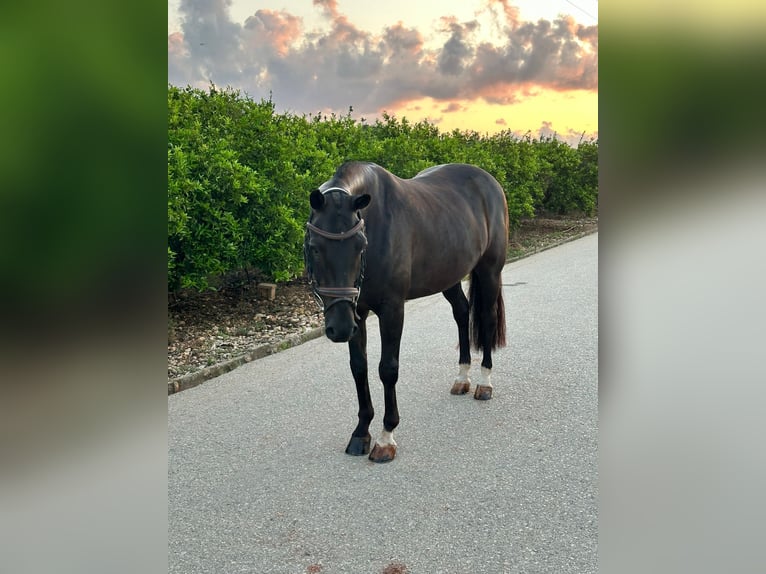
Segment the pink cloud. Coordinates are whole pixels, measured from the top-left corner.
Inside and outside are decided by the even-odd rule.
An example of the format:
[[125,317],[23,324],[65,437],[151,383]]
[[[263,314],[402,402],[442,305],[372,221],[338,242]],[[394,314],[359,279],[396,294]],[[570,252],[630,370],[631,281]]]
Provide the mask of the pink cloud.
[[184,38],[183,34],[179,32],[174,32],[168,36],[168,51],[169,55],[182,56],[188,52],[185,45]]
[[300,19],[286,12],[261,9],[252,16],[248,17],[244,25],[245,36],[248,46],[254,49],[270,47],[279,55],[286,56],[291,44],[300,38],[302,29]]

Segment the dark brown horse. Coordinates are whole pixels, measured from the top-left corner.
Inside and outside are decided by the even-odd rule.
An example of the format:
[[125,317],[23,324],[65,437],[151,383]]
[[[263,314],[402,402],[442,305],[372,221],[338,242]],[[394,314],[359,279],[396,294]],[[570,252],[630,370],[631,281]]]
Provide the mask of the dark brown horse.
[[[508,211],[503,189],[491,175],[474,165],[448,164],[426,169],[411,179],[401,179],[374,163],[348,162],[340,166],[331,178],[310,194],[311,214],[307,227],[304,249],[307,270],[314,293],[324,310],[326,336],[334,342],[348,342],[351,369],[356,385],[359,405],[358,422],[346,450],[349,455],[365,455],[377,463],[392,460],[397,452],[393,432],[399,422],[395,387],[397,380],[405,300],[442,292],[452,307],[459,335],[459,372],[450,393],[463,395],[469,391],[470,343],[483,351],[480,379],[473,396],[484,401],[492,397],[491,370],[493,349],[505,345],[505,318],[500,276],[506,257],[508,234]],[[382,343],[379,375],[384,386],[385,409],[382,433],[371,452],[369,427],[374,415],[368,384],[366,319],[370,310],[378,316]],[[467,299],[460,281],[470,274],[471,282]]]

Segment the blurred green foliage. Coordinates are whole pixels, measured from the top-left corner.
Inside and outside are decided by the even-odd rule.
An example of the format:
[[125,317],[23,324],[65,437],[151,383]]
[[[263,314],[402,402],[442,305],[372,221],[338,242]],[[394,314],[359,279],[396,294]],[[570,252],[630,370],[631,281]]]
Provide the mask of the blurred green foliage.
[[669,20],[654,26],[642,25],[641,21],[616,20],[600,32],[599,39],[602,49],[599,55],[601,89],[599,116],[608,152],[602,159],[607,168],[601,176],[617,206],[625,205],[627,215],[635,214],[634,201],[641,203],[665,194],[659,182],[701,176],[706,172],[713,174],[723,172],[738,164],[733,173],[741,171],[743,163],[762,166],[765,151],[763,103],[766,99],[766,42],[758,27],[761,22],[747,9],[742,9],[741,25],[696,29],[692,24]]
[[445,134],[426,121],[414,123],[385,113],[373,123],[346,116],[278,114],[271,100],[254,101],[235,90],[181,88],[168,85],[168,286],[171,291],[186,288],[209,289],[224,275],[238,270],[254,268],[276,280],[287,280],[302,273],[303,226],[309,215],[308,193],[330,177],[342,162],[352,160],[371,161],[406,179],[436,164],[459,162],[474,164],[490,172],[505,189],[512,230],[522,218],[544,212],[593,214],[597,208],[598,184],[598,141],[587,141],[574,148],[554,137],[538,139],[518,136],[508,130],[492,135],[456,130]]
[[3,69],[6,89],[1,91],[0,148],[0,313],[7,332],[35,332],[34,324],[71,326],[94,316],[99,321],[115,312],[122,313],[134,304],[149,314],[146,298],[152,298],[155,314],[162,312],[165,295],[165,263],[161,255],[165,241],[165,206],[156,186],[163,185],[167,111],[162,98],[167,78],[166,61],[155,53],[167,34],[161,6],[141,1],[130,9],[109,4],[59,3],[44,1],[33,6],[15,4],[4,9],[0,25],[0,65]]

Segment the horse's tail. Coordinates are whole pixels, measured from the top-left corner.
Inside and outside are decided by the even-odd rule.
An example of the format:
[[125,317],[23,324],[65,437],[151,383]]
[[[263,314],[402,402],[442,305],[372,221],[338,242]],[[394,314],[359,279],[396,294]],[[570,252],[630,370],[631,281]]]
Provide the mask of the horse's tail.
[[[470,334],[472,346],[478,350],[482,349],[482,334],[484,330],[483,312],[487,306],[492,306],[492,301],[484,301],[483,291],[486,286],[481,283],[485,281],[493,281],[495,278],[484,277],[480,279],[478,272],[472,270],[469,292],[470,322]],[[496,319],[495,331],[490,334],[490,346],[492,350],[506,346],[506,331],[505,310],[502,292],[501,278],[497,277]]]

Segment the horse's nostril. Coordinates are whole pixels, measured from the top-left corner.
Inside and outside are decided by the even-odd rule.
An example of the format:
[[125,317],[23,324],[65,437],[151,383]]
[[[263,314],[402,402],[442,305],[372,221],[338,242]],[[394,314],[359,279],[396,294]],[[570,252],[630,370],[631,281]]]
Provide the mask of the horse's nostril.
[[325,332],[327,337],[332,339],[335,334],[335,329],[332,327],[327,327]]

